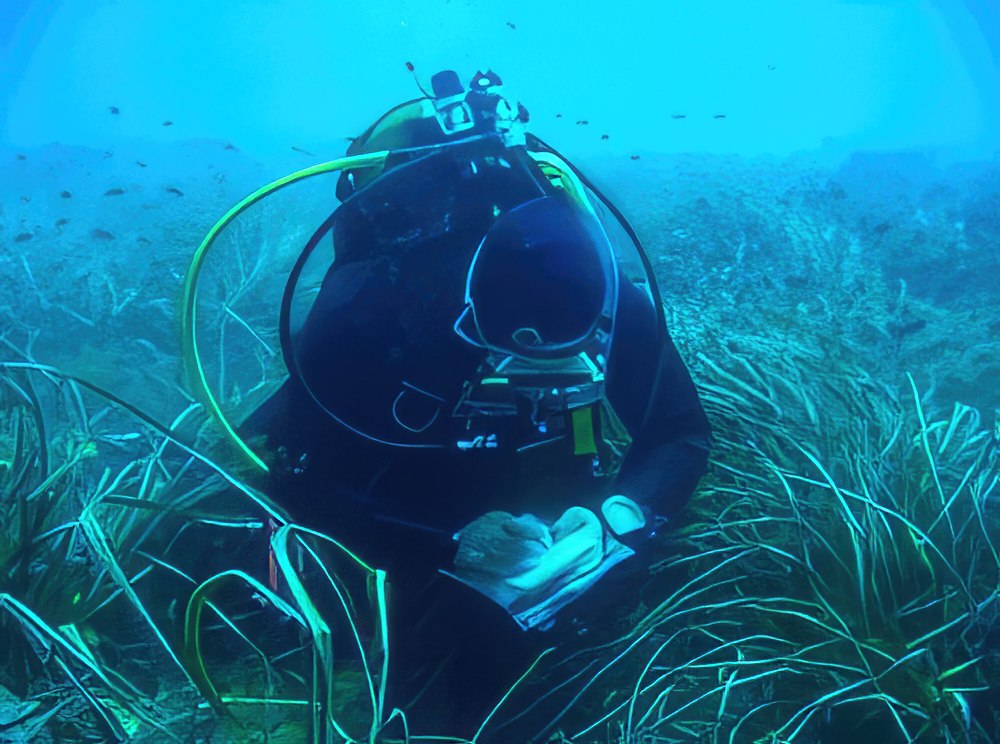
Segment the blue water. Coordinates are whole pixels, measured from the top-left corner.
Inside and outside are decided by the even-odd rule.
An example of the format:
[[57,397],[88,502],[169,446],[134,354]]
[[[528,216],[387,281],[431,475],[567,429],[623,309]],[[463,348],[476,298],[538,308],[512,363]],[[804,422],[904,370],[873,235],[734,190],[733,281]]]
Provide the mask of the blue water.
[[[419,96],[438,70],[499,72],[507,96],[531,112],[527,128],[578,166],[627,217],[642,240],[664,299],[666,324],[702,395],[717,438],[709,471],[682,514],[626,583],[604,589],[589,624],[551,638],[554,648],[488,720],[479,741],[676,742],[715,741],[993,741],[997,735],[995,690],[1000,681],[995,608],[1000,385],[1000,5],[988,0],[544,3],[449,0],[386,2],[223,0],[217,3],[13,0],[0,7],[0,450],[0,669],[0,741],[222,741],[402,741],[393,666],[425,638],[416,627],[387,627],[393,651],[383,675],[380,574],[352,560],[351,529],[336,529],[344,548],[318,537],[298,538],[268,501],[267,479],[198,402],[207,386],[235,427],[284,381],[277,314],[288,271],[312,233],[336,206],[334,175],[316,175],[268,197],[223,229],[198,277],[200,381],[185,343],[185,282],[195,250],[226,210],[257,189],[289,173],[343,156],[351,140],[392,106]],[[430,678],[429,693],[404,712],[413,734],[472,738],[490,710],[457,712]],[[516,679],[502,622],[494,641],[463,657],[478,700],[499,701]],[[496,608],[471,595],[432,596],[441,638],[496,621]],[[327,267],[310,262],[295,301],[311,303]],[[780,619],[759,609],[772,600],[792,602]],[[885,511],[903,516],[927,535],[926,545]],[[324,622],[331,626],[333,662],[322,657]],[[346,613],[320,563],[354,604]],[[844,512],[826,476],[851,495]],[[198,585],[212,606],[190,600]]]

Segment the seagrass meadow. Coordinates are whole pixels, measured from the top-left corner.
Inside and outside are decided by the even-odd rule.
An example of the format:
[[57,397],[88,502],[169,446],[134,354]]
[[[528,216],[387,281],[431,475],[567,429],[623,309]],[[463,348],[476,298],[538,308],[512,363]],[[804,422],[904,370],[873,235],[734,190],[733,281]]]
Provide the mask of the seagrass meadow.
[[[333,538],[292,524],[255,486],[250,469],[194,395],[182,359],[182,290],[189,260],[216,216],[266,181],[261,165],[223,141],[104,152],[60,145],[0,154],[0,742],[578,742],[582,744],[665,744],[669,742],[993,742],[1000,735],[1000,162],[938,165],[932,152],[854,155],[835,167],[806,159],[653,155],[577,163],[631,219],[656,269],[671,333],[692,373],[714,427],[711,467],[680,521],[658,538],[655,560],[585,637],[541,655],[476,731],[411,730],[406,713],[385,704],[394,669],[385,614],[394,579]],[[336,201],[322,176],[251,208],[221,233],[200,277],[197,324],[205,373],[233,421],[250,412],[283,378],[275,316],[287,268]]]

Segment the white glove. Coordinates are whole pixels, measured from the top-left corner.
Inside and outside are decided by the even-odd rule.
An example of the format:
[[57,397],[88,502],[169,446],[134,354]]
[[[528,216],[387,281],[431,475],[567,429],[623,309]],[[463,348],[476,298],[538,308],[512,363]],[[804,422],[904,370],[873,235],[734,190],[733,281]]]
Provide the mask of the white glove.
[[598,517],[591,511],[582,507],[572,507],[565,512],[550,529],[551,547],[540,556],[534,567],[507,578],[507,583],[525,594],[537,594],[564,579],[584,574],[600,565],[604,552],[604,529]]
[[533,569],[538,565],[542,556],[552,545],[552,538],[547,524],[533,515],[527,514],[516,517],[506,512],[494,511],[477,518],[456,535],[459,545],[454,561],[454,576],[507,608],[517,599],[521,591],[505,584],[507,578]]
[[568,510],[550,527],[533,515],[514,516],[503,512],[492,512],[479,518],[459,533],[459,547],[455,559],[453,577],[471,586],[500,604],[525,628],[547,625],[557,611],[588,589],[610,568],[635,553],[605,532],[598,516],[584,507],[573,507]]
[[630,498],[620,494],[611,496],[604,501],[601,507],[602,514],[606,523],[615,536],[620,537],[640,529],[646,526],[646,517],[641,507]]

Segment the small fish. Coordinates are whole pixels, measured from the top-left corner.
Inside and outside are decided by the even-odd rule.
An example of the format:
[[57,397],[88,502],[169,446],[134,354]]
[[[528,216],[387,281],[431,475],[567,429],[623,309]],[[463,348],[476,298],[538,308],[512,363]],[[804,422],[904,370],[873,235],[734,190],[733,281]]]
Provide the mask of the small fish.
[[138,243],[142,245],[148,245],[152,243],[152,241],[148,239],[143,236],[140,236],[137,240]]
[[224,150],[229,150],[236,151],[237,149],[232,143],[228,143],[224,148]]
[[770,71],[772,71],[776,69],[776,66],[774,65],[769,65],[771,64],[767,65],[767,69]]
[[562,114],[561,113],[557,113],[555,116],[555,118],[562,118]]
[[927,326],[927,321],[923,319],[917,319],[906,322],[894,322],[887,325],[886,330],[895,340],[900,340],[907,336],[922,330]]
[[138,432],[129,432],[131,433],[115,434],[102,434],[97,437],[102,441],[113,444],[120,444],[139,439],[143,436]]
[[126,193],[124,189],[117,187],[105,191],[104,196],[115,196],[122,195]]
[[638,154],[634,154],[630,156],[630,159],[634,161],[635,160],[639,160],[640,158],[640,156]]
[[108,110],[113,115],[119,115],[120,111],[118,107],[114,106],[110,106]]
[[92,230],[90,234],[91,238],[97,240],[101,240],[106,241],[115,239],[115,236],[111,233],[105,230],[97,228]]
[[16,243],[20,243],[29,241],[33,238],[33,234],[25,232],[19,234],[15,236],[14,241]]
[[112,157],[114,153],[111,151],[106,151],[104,152],[103,153],[103,159],[108,159]]
[[168,187],[166,190],[167,192],[175,194],[177,196],[184,196],[183,192],[179,189],[175,187]]
[[508,28],[512,30],[516,30],[516,25],[513,23],[508,21],[506,24]]
[[20,153],[16,155],[16,159],[20,161],[24,161],[27,159],[25,155]]
[[60,193],[60,197],[64,199],[67,199],[72,198],[72,193],[64,190]]
[[601,136],[601,140],[607,140],[609,139],[609,135],[608,134],[604,134]]
[[146,168],[148,164],[142,161],[136,161],[136,165],[137,165],[142,168]]
[[723,114],[717,114],[712,117],[715,119],[725,119],[727,115]]
[[294,151],[314,157],[316,157],[315,154],[297,146],[293,146],[290,148]]
[[173,122],[169,120],[167,120],[162,123],[162,126],[167,127],[172,126],[173,124]]
[[67,218],[58,218],[54,224],[57,229],[62,227],[71,221]]
[[30,203],[31,201],[31,197],[29,196],[22,195],[20,198],[21,203],[26,204]]
[[578,125],[589,125],[589,121],[584,119],[580,120],[577,120],[576,123]]
[[686,114],[672,114],[671,117],[673,119],[682,119],[686,118]]

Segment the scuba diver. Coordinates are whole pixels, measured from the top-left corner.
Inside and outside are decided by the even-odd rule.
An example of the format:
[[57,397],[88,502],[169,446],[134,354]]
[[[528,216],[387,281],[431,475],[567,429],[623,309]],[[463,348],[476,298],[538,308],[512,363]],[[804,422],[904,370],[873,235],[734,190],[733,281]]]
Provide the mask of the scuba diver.
[[[643,545],[681,511],[706,469],[710,429],[690,376],[667,332],[660,296],[647,259],[631,226],[579,171],[527,130],[528,111],[507,101],[496,73],[477,73],[466,87],[452,70],[433,76],[431,93],[392,109],[350,145],[348,156],[389,152],[378,166],[343,170],[336,191],[340,204],[309,244],[288,283],[283,310],[282,340],[289,379],[243,423],[241,434],[264,442],[271,473],[267,490],[297,522],[345,540],[367,561],[386,570],[391,583],[390,618],[399,666],[396,704],[411,716],[434,696],[423,688],[435,674],[441,706],[466,725],[477,724],[544,647],[587,626],[583,596],[616,599],[615,572],[643,570]],[[295,327],[287,318],[303,264],[317,248],[334,259],[308,312]]]

